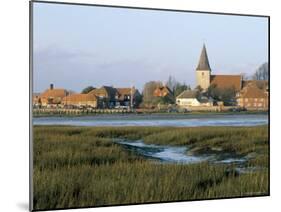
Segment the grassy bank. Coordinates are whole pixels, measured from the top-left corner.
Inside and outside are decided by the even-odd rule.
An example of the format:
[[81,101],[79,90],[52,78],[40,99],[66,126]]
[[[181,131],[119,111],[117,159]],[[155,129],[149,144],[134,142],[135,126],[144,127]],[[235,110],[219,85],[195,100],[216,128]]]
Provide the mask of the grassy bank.
[[[209,127],[187,128],[143,127],[87,127],[35,126],[34,131],[34,209],[41,209],[69,207],[79,207],[135,203],[200,199],[205,198],[236,197],[240,196],[261,195],[268,194],[268,175],[266,170],[268,163],[267,153],[268,149],[267,126],[255,127]],[[249,162],[248,166],[261,166],[265,168],[259,171],[238,175],[231,165],[214,165],[203,163],[188,165],[160,164],[152,163],[141,156],[127,150],[117,144],[112,142],[112,138],[142,139],[147,143],[191,146],[194,154],[204,153],[212,151],[221,151],[244,155],[251,154],[255,156]]]

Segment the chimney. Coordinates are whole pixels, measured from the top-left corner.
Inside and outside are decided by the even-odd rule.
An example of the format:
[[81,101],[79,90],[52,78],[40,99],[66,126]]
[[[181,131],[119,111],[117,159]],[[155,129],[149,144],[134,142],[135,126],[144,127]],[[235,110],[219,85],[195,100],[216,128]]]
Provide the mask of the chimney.
[[53,90],[54,86],[53,84],[50,84],[50,90]]

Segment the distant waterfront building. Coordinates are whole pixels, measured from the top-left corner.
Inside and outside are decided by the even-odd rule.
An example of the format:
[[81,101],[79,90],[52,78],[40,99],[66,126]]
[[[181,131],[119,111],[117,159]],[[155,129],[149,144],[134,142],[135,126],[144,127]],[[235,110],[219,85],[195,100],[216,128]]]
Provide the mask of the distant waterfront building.
[[40,100],[41,102],[40,97],[40,93],[33,93],[32,98],[32,104],[33,106],[37,106],[41,104]]
[[76,106],[74,107],[87,106],[85,107],[89,106],[95,108],[99,107],[98,106],[98,99],[95,95],[87,94],[73,94],[68,96],[67,96],[63,98],[62,103],[63,105],[68,106]]
[[267,81],[246,81],[244,82],[245,86],[238,94],[237,92],[237,102],[238,106],[245,108],[248,110],[268,110],[268,86]]
[[116,106],[130,106],[134,107],[138,105],[139,104],[141,93],[140,95],[139,90],[134,87],[130,88],[116,88]]
[[205,92],[209,87],[211,85],[215,85],[219,88],[233,88],[237,91],[239,91],[242,87],[242,76],[240,75],[211,75],[212,70],[211,70],[205,44],[204,43],[201,53],[198,65],[196,69],[196,80],[197,86],[200,86]]
[[174,97],[173,98],[173,93],[169,88],[168,86],[159,86],[154,90],[153,95],[153,96],[158,97],[168,97],[169,99],[173,99]]
[[116,89],[110,86],[102,86],[102,87],[94,89],[87,94],[94,95],[99,98],[101,103],[100,106],[102,108],[111,108],[115,106],[116,100]]
[[195,90],[184,90],[180,95],[176,97],[176,102],[179,107],[185,108],[203,106],[213,106],[213,100],[202,95],[197,91]]
[[37,97],[38,104],[43,105],[41,106],[46,106],[57,105],[61,104],[63,98],[67,96],[68,95],[68,91],[64,89],[60,88],[54,88],[54,85],[52,84],[50,84],[50,88],[46,90]]
[[130,88],[116,88],[109,86],[102,86],[101,88],[97,88],[88,93],[92,94],[98,97],[100,101],[100,107],[105,108],[110,108],[122,106],[129,107],[133,107],[135,106],[140,102],[136,101],[140,98],[140,94],[139,91],[135,88],[134,87]]

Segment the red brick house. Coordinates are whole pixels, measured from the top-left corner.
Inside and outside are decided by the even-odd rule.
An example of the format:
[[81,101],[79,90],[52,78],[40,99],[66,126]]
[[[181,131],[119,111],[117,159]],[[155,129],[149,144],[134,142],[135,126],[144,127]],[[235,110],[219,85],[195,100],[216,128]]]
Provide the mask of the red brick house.
[[268,90],[266,89],[262,89],[258,87],[254,84],[249,84],[243,88],[237,95],[237,102],[238,106],[245,108],[248,110],[268,110]]

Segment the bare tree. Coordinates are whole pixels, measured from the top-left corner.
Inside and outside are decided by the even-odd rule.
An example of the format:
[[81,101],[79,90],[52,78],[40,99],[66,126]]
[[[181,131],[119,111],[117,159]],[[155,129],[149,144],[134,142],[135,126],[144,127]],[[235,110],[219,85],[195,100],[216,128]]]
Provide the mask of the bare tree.
[[256,71],[253,76],[253,79],[256,80],[268,80],[269,75],[268,70],[268,63],[265,63],[261,65]]
[[171,91],[172,91],[174,96],[176,97],[177,96],[185,90],[191,90],[190,85],[186,85],[185,83],[182,83],[176,80],[176,78],[170,75],[167,82],[166,81],[166,86],[168,86]]
[[176,78],[170,75],[167,82],[166,81],[166,86],[169,87],[170,90],[174,93],[175,90],[178,83],[176,79],[174,79]]

